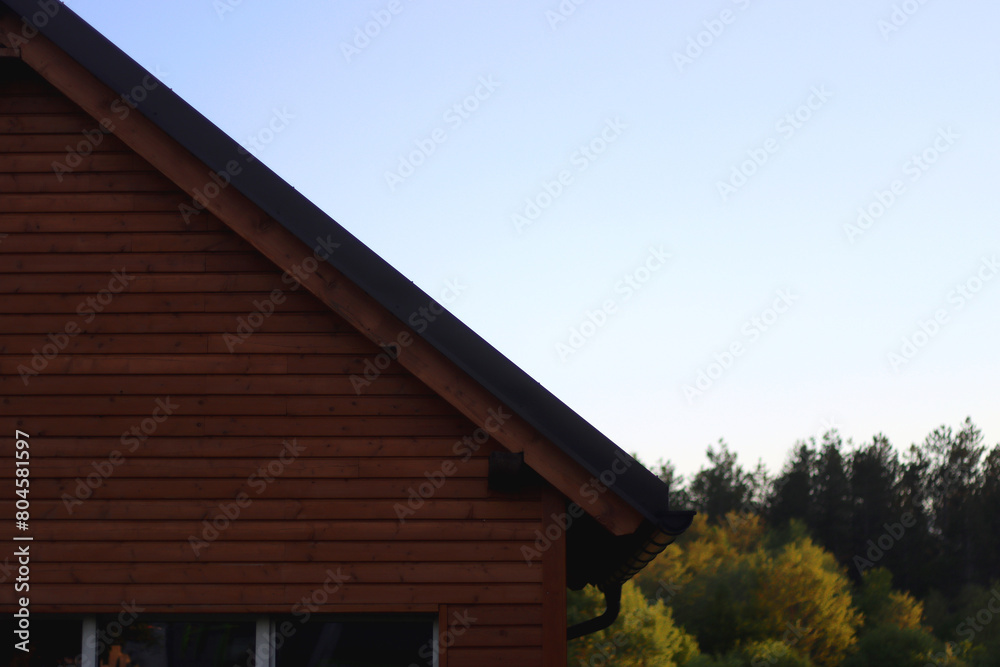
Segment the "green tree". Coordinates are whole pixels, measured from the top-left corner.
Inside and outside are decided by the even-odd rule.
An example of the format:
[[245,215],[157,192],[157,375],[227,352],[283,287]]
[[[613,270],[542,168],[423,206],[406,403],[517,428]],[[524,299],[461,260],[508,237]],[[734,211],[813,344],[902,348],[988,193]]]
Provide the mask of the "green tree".
[[[673,667],[682,664],[698,653],[698,647],[694,638],[674,623],[671,610],[660,601],[650,604],[631,580],[623,586],[619,618],[608,628],[570,641],[568,652],[568,666],[614,665],[624,667]],[[604,597],[597,589],[589,586],[578,592],[571,592],[568,598],[568,620],[571,625],[597,616],[604,611]]]
[[813,480],[813,504],[810,519],[813,534],[819,543],[834,554],[840,562],[848,562],[854,553],[851,543],[852,499],[850,488],[850,478],[842,451],[843,444],[840,435],[835,431],[830,431],[824,435],[822,446],[816,465]]
[[865,630],[870,630],[876,627],[889,625],[904,630],[922,629],[923,604],[908,593],[892,590],[892,573],[884,568],[874,568],[864,572],[861,583],[854,595],[854,604],[863,617]]
[[918,629],[903,629],[890,625],[883,625],[864,634],[858,643],[856,651],[842,662],[842,667],[868,667],[886,665],[894,667],[924,667],[929,664],[939,667],[965,667],[967,663],[946,650],[943,644],[928,632]]
[[800,441],[796,446],[792,455],[782,472],[774,482],[769,503],[769,519],[772,525],[780,527],[795,519],[807,522],[810,516],[810,510],[813,505],[812,484],[816,454],[814,447]]
[[737,455],[729,449],[728,445],[720,439],[718,449],[709,446],[707,452],[710,466],[702,469],[694,476],[688,491],[694,509],[707,515],[714,522],[730,512],[744,512],[756,510],[756,502],[760,494],[762,481],[759,477],[747,472],[737,461]]
[[997,444],[985,457],[976,490],[974,515],[976,519],[973,534],[978,543],[976,568],[978,573],[977,580],[983,582],[1000,577],[1000,564],[997,559],[1000,552],[1000,444]]
[[938,572],[948,575],[948,580],[939,582],[947,589],[955,589],[964,584],[978,582],[975,567],[979,543],[975,535],[978,488],[982,481],[980,464],[985,451],[981,432],[968,417],[959,432],[954,433],[950,427],[942,426],[927,436],[922,446],[930,463],[928,486],[933,509],[933,528],[939,536],[937,559],[940,566]]
[[756,516],[731,514],[713,526],[699,514],[690,530],[690,539],[682,539],[670,556],[672,566],[659,570],[680,589],[669,600],[676,621],[696,637],[703,651],[710,654],[723,655],[754,642],[779,640],[818,665],[835,665],[852,645],[860,618],[852,606],[849,581],[833,556],[805,538],[781,545]]
[[[865,554],[868,540],[875,539],[883,532],[885,524],[898,521],[904,511],[899,498],[898,490],[900,467],[898,455],[884,435],[876,434],[870,443],[864,444],[849,455],[849,467],[852,509],[850,544],[850,557]],[[852,577],[859,577],[858,570],[848,563]]]

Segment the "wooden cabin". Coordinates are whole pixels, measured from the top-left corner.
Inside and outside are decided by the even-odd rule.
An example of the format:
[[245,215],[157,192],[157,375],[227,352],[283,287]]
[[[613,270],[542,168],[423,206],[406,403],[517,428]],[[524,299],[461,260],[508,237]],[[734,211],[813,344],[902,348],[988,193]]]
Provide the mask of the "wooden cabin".
[[566,629],[566,591],[589,583],[602,587],[613,609],[619,587],[689,525],[692,514],[669,509],[666,486],[63,5],[52,0],[0,0],[0,409],[5,552],[0,555],[0,600],[5,618],[7,664],[162,665],[438,665],[445,667],[565,665],[568,636],[601,626]]

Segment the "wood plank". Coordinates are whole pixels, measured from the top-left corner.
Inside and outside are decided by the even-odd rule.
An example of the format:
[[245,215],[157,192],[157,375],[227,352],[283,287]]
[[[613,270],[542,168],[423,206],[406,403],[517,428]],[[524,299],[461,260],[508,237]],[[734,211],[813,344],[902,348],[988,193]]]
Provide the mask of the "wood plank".
[[205,269],[211,272],[234,271],[247,272],[275,270],[275,263],[259,253],[254,252],[250,253],[210,253],[205,256]]
[[[106,134],[100,144],[95,144],[81,132],[67,132],[63,134],[0,134],[0,151],[7,153],[62,153],[63,159],[59,161],[66,165],[66,155],[74,153],[81,156],[93,153],[124,153],[130,150],[121,139],[112,134]],[[64,97],[20,97],[0,97],[0,108],[10,102],[25,104],[52,100],[73,105]]]
[[[121,153],[129,151],[128,147],[119,139],[113,135],[106,135],[100,144],[94,144],[80,132],[72,132],[63,134],[0,134],[0,152],[7,153],[62,153],[63,157],[60,161],[65,164],[67,154],[74,152],[80,155],[91,152],[98,153],[116,152]],[[7,104],[39,105],[57,102],[75,106],[64,97],[32,98],[0,97],[0,110]]]
[[[212,500],[134,500],[125,505],[98,501],[68,505],[62,500],[36,500],[30,505],[34,519],[114,520],[131,519],[162,520],[210,519],[218,513],[218,501]],[[302,500],[294,501],[259,498],[241,512],[241,517],[258,520],[310,521],[340,519],[397,520],[397,500]],[[515,500],[505,499],[477,500],[426,499],[413,520],[530,520],[538,517],[538,499],[519,498]],[[13,499],[0,501],[0,508],[11,517],[16,507]],[[518,554],[519,562],[525,562]]]
[[[287,371],[287,357],[280,355],[164,355],[138,355],[62,355],[49,359],[43,370],[47,374],[182,374],[247,373],[282,374]],[[0,373],[14,375],[19,373],[18,366],[31,367],[33,357],[20,355],[1,355],[0,360]],[[359,360],[344,356],[341,365],[349,373],[363,372],[363,365]]]
[[[209,234],[204,232],[181,234],[175,232],[165,233],[137,234],[114,232],[92,233],[55,233],[41,234],[30,232],[9,234],[3,241],[3,251],[11,253],[61,253],[160,252],[248,252],[249,248],[245,241],[232,234]],[[283,284],[284,289],[288,288],[288,284]]]
[[38,253],[10,253],[5,258],[3,273],[51,273],[60,271],[69,272],[108,272],[114,269],[121,269],[123,265],[130,272],[154,271],[159,272],[235,272],[252,273],[272,271],[276,268],[270,261],[256,253],[195,253],[183,254],[161,253],[78,253],[49,255]]
[[[61,96],[53,86],[28,68],[20,68],[20,72],[10,68],[6,73],[6,80],[2,83],[4,96],[21,97],[52,97]],[[19,35],[23,26],[15,18],[14,22],[6,22],[7,29]]]
[[[134,234],[133,247],[136,252],[252,252],[252,247],[237,235],[228,232],[210,235],[201,233],[167,234]],[[287,291],[290,283],[281,282],[280,286]],[[270,267],[277,274],[277,267]]]
[[[228,355],[213,354],[191,355],[72,355],[61,355],[49,359],[42,370],[47,374],[235,374],[241,373],[262,374],[284,374],[288,372],[298,374],[363,374],[365,370],[364,360],[354,355],[286,355],[234,354]],[[31,367],[32,356],[22,355],[0,355],[0,373],[15,375],[19,373],[18,366]]]
[[[459,440],[446,436],[391,436],[362,438],[352,437],[299,437],[296,441],[306,448],[306,456],[329,457],[409,457],[420,456],[444,458],[464,451]],[[129,451],[128,457],[183,458],[199,456],[244,458],[248,457],[271,456],[280,442],[272,438],[252,436],[205,438],[172,438],[157,435],[143,442],[141,446]],[[105,437],[54,437],[35,444],[31,455],[35,457],[88,457],[96,460],[106,458],[114,448],[121,449],[120,440],[111,442]],[[503,449],[499,443],[488,441],[472,454],[474,458],[487,458],[490,452]],[[0,456],[13,460],[14,445],[11,439],[0,439]],[[518,497],[530,497],[531,493],[523,492]]]
[[[114,501],[169,499],[231,499],[246,491],[246,479],[184,479],[172,480],[146,479],[134,480],[116,476],[95,490],[86,502],[101,500]],[[318,499],[396,499],[405,502],[425,480],[372,479],[368,478],[321,480],[279,478],[269,484],[263,494],[266,498],[299,500]],[[486,479],[450,479],[433,493],[434,499],[480,499],[503,496],[489,491]],[[84,481],[61,479],[32,479],[31,496],[37,500],[47,499],[63,500],[65,496],[72,499],[79,493],[84,497],[88,487]]]
[[[259,583],[310,584],[323,580],[328,563],[255,563],[245,564],[223,563],[130,563],[127,568],[120,563],[88,563],[73,560],[65,563],[35,563],[31,569],[32,584],[186,584],[199,581],[217,584],[255,584]],[[523,562],[456,562],[443,563],[382,562],[378,563],[338,563],[335,570],[354,581],[366,583],[491,583],[525,583],[540,582],[540,573],[525,566]],[[500,633],[484,630],[479,638],[480,645],[490,637],[499,638]]]
[[97,254],[83,253],[64,254],[4,253],[3,273],[51,273],[59,271],[67,273],[109,273],[112,269],[124,270],[128,273],[134,273],[151,271],[180,272],[198,272],[206,270],[207,255],[196,253],[184,255],[170,254],[136,253]]
[[488,473],[488,460],[481,458],[472,458],[463,461],[467,449],[459,449],[464,454],[447,457],[443,459],[435,458],[366,458],[358,460],[359,477],[395,478],[400,477],[422,478],[428,475],[438,478],[443,473],[447,480],[465,477],[486,477]]
[[11,114],[16,115],[27,114],[31,115],[47,113],[60,113],[65,114],[70,113],[82,113],[79,107],[63,96],[53,95],[16,96],[7,94],[6,88],[5,93],[0,99],[0,114]]
[[6,211],[13,212],[75,212],[154,211],[179,210],[179,204],[191,202],[177,193],[100,193],[62,193],[56,196],[46,193],[22,194],[5,194],[2,201]]
[[[187,460],[176,458],[133,458],[118,450],[118,455],[99,462],[89,459],[67,458],[34,458],[31,468],[31,479],[85,478],[99,470],[108,470],[110,475],[132,479],[152,478],[156,479],[243,478],[266,479],[272,475],[288,479],[339,479],[359,477],[359,462],[351,459],[310,457],[307,461],[297,458],[293,452],[299,445],[295,444],[287,452],[283,446],[275,447],[270,458],[241,459],[237,458],[212,458],[202,457]],[[473,472],[466,469],[474,462],[470,460],[463,469],[463,477],[474,477]],[[408,477],[402,474],[395,475],[386,474],[381,477]],[[482,468],[486,462],[476,461]]]
[[126,172],[122,173],[108,172],[77,172],[67,173],[54,171],[48,174],[32,173],[18,174],[0,173],[0,191],[7,193],[49,193],[136,192],[178,192],[177,187],[157,172]]
[[114,253],[132,252],[132,244],[130,236],[125,234],[77,234],[43,235],[35,233],[18,234],[8,234],[3,240],[3,253],[33,253],[93,252]]
[[[274,271],[262,273],[224,274],[216,273],[137,274],[128,284],[129,293],[188,292],[269,292],[274,289],[289,289],[288,285],[282,282],[279,273]],[[95,293],[107,287],[107,278],[90,274],[35,274],[30,275],[0,274],[0,292],[12,294],[23,293]],[[356,334],[359,339],[364,337]]]
[[[210,351],[210,341],[217,337],[195,334],[80,334],[68,338],[61,352],[68,355],[77,354],[185,354],[206,353]],[[32,354],[31,349],[38,349],[40,345],[49,342],[48,338],[35,335],[0,334],[0,354]],[[225,352],[225,344],[220,340],[211,352]],[[240,350],[249,353],[245,344]],[[255,337],[251,337],[247,342],[252,343]],[[259,334],[264,337],[270,334]]]
[[145,212],[108,212],[86,213],[71,212],[53,213],[11,213],[0,210],[0,232],[43,232],[47,233],[106,232],[169,232],[189,234],[197,232],[230,230],[209,213],[205,212],[186,223],[176,210]]
[[470,615],[475,616],[477,624],[487,626],[499,626],[540,625],[543,617],[542,605],[476,605],[469,607]]
[[[101,313],[144,313],[171,312],[180,313],[197,312],[236,313],[246,315],[255,312],[267,315],[297,312],[327,312],[325,306],[308,293],[287,293],[283,291],[275,296],[269,293],[142,293],[134,294],[129,291],[127,283],[123,290],[121,282],[116,280],[109,290],[108,283],[98,295],[62,294],[7,294],[0,303],[0,313],[17,314],[75,314],[88,309],[96,312],[96,307],[88,299],[100,298]],[[235,317],[231,328],[236,329]]]
[[[0,318],[0,334],[12,333],[16,334],[37,333],[43,335],[40,344],[45,345],[48,333],[62,333],[71,322],[76,322],[83,333],[95,334],[114,333],[202,333],[218,335],[236,329],[234,314],[203,314],[199,313],[145,314],[140,318],[130,314],[102,313],[90,322],[68,318],[64,315],[45,315],[41,314],[9,315]],[[257,331],[263,333],[295,332],[299,333],[344,332],[351,331],[350,327],[331,313],[318,311],[307,313],[281,313],[265,319]]]
[[[247,613],[253,612],[255,604],[286,603],[290,600],[310,599],[317,589],[316,584],[258,584],[251,587],[235,587],[231,585],[166,584],[56,585],[39,584],[32,587],[32,605],[69,604],[81,605],[116,604],[120,608],[121,600],[134,600],[149,611],[160,605],[200,604],[213,605],[244,603]],[[535,604],[539,597],[539,587],[534,584],[500,584],[494,585],[472,584],[371,584],[349,581],[328,595],[327,604],[374,604],[441,603],[468,604],[479,602]],[[12,586],[0,587],[0,605],[12,605],[15,593]]]
[[[492,541],[488,542],[458,541],[444,543],[432,541],[340,541],[330,542],[309,540],[300,542],[259,541],[250,550],[245,543],[218,541],[195,556],[187,539],[180,541],[114,542],[96,541],[50,542],[32,554],[32,563],[102,562],[109,563],[143,562],[176,563],[194,562],[209,563],[319,562],[324,563],[406,562],[523,561],[520,551],[523,541]],[[486,606],[483,613],[488,619],[491,607]],[[530,613],[525,618],[532,622],[534,617]],[[502,604],[497,609],[510,609]]]
[[[478,619],[463,635],[457,644],[463,647],[492,647],[500,649],[507,647],[542,647],[542,629],[540,625],[532,626],[485,626]],[[470,611],[470,615],[474,617],[474,611]]]
[[0,114],[0,133],[7,134],[60,134],[77,132],[85,130],[98,130],[99,124],[83,112],[68,114]]
[[[28,173],[32,172],[50,174],[54,173],[54,165],[62,163],[66,156],[65,152],[56,151],[49,153],[0,153],[0,173]],[[116,152],[96,153],[82,157],[80,164],[76,167],[77,171],[134,171],[149,172],[152,167],[145,159],[132,152]],[[19,209],[5,208],[5,212],[12,212]]]
[[[200,604],[161,604],[144,609],[147,613],[156,614],[265,614],[288,615],[290,608],[289,603],[260,603],[217,604],[210,603]],[[433,614],[439,607],[434,603],[408,603],[389,602],[385,603],[329,603],[323,607],[323,614],[383,614],[410,613]],[[72,604],[53,603],[42,605],[32,604],[32,612],[48,614],[65,614],[86,615],[94,613],[103,613],[116,614],[122,612],[122,605],[120,600],[117,604],[107,602]]]
[[547,667],[551,664],[542,661],[541,652],[535,647],[489,647],[467,647],[456,645],[450,649],[450,660],[449,667],[507,667],[512,664],[521,667]]
[[[18,375],[0,375],[0,395],[33,395],[56,396],[147,394],[151,396],[178,395],[197,393],[206,395],[225,394],[268,395],[351,395],[355,392],[349,375],[219,375],[199,377],[195,375],[89,375],[50,376],[43,373],[29,378],[26,384]],[[431,395],[430,389],[411,375],[381,375],[366,396],[387,395]]]
[[[170,400],[184,406],[185,415],[286,415],[311,416],[334,415],[402,416],[409,415],[456,416],[458,411],[438,397],[394,397],[378,396],[352,397],[332,396],[319,398],[303,397],[226,396],[172,395]],[[149,416],[153,399],[147,396],[2,396],[0,402],[6,414],[24,416],[122,415]]]
[[[498,521],[482,522],[425,520],[400,523],[396,521],[348,521],[302,522],[238,520],[229,523],[228,528],[222,531],[217,541],[234,541],[238,542],[323,540],[338,541],[381,541],[397,539],[407,541],[462,541],[517,540],[527,542],[535,538],[537,522]],[[202,523],[193,521],[54,521],[32,521],[32,535],[36,541],[116,540],[127,534],[132,541],[187,541],[190,537],[202,535]]]
[[[156,434],[163,436],[237,436],[242,435],[273,436],[279,439],[301,436],[374,436],[447,435],[459,438],[472,432],[472,427],[464,417],[366,417],[360,416],[316,417],[303,417],[293,420],[282,417],[261,417],[252,421],[235,416],[185,416],[181,404],[175,413],[156,426]],[[69,436],[85,433],[95,436],[117,437],[139,425],[143,421],[135,417],[79,417],[16,418],[4,421],[13,422],[14,428],[34,430],[38,437]],[[151,400],[150,413],[156,407]]]

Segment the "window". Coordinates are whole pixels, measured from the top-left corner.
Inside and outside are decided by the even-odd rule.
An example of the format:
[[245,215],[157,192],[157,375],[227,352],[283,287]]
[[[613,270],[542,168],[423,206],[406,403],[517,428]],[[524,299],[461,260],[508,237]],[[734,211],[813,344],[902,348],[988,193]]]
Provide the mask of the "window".
[[[76,617],[31,616],[29,654],[16,649],[11,641],[6,642],[7,658],[0,660],[0,667],[54,667],[60,665],[86,667],[412,667],[435,667],[437,663],[437,618],[426,615],[306,615],[256,616],[123,614]],[[9,617],[2,622],[8,637],[15,637],[16,624]]]
[[277,618],[272,622],[275,653],[274,667],[408,667],[415,664],[430,667],[435,664],[435,624],[428,620],[392,620],[375,617],[367,619],[355,618],[347,620],[332,618],[313,618],[303,624],[297,623],[295,617]]
[[[97,616],[98,635],[94,646],[98,651],[98,665],[110,667],[181,667],[229,667],[248,663],[254,652],[256,637],[256,624],[254,620],[223,620],[186,618],[180,619],[140,619],[116,632],[117,617]],[[106,637],[101,636],[102,627]]]

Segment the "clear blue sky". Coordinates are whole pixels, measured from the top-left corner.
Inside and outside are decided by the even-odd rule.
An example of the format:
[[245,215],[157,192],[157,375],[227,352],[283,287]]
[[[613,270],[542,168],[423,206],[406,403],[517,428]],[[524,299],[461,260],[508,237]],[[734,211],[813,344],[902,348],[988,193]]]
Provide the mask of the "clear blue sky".
[[72,0],[68,5],[392,264],[435,298],[455,281],[464,288],[448,309],[625,449],[650,462],[663,457],[688,474],[702,466],[706,446],[724,437],[747,465],[762,459],[774,473],[796,440],[820,435],[831,424],[858,443],[881,431],[902,449],[943,423],[955,426],[970,414],[992,444],[1000,440],[1000,223],[1000,52],[995,33],[1000,6],[968,0],[806,3],[721,0],[705,3],[574,1],[442,3],[412,1],[314,2],[243,0]]

